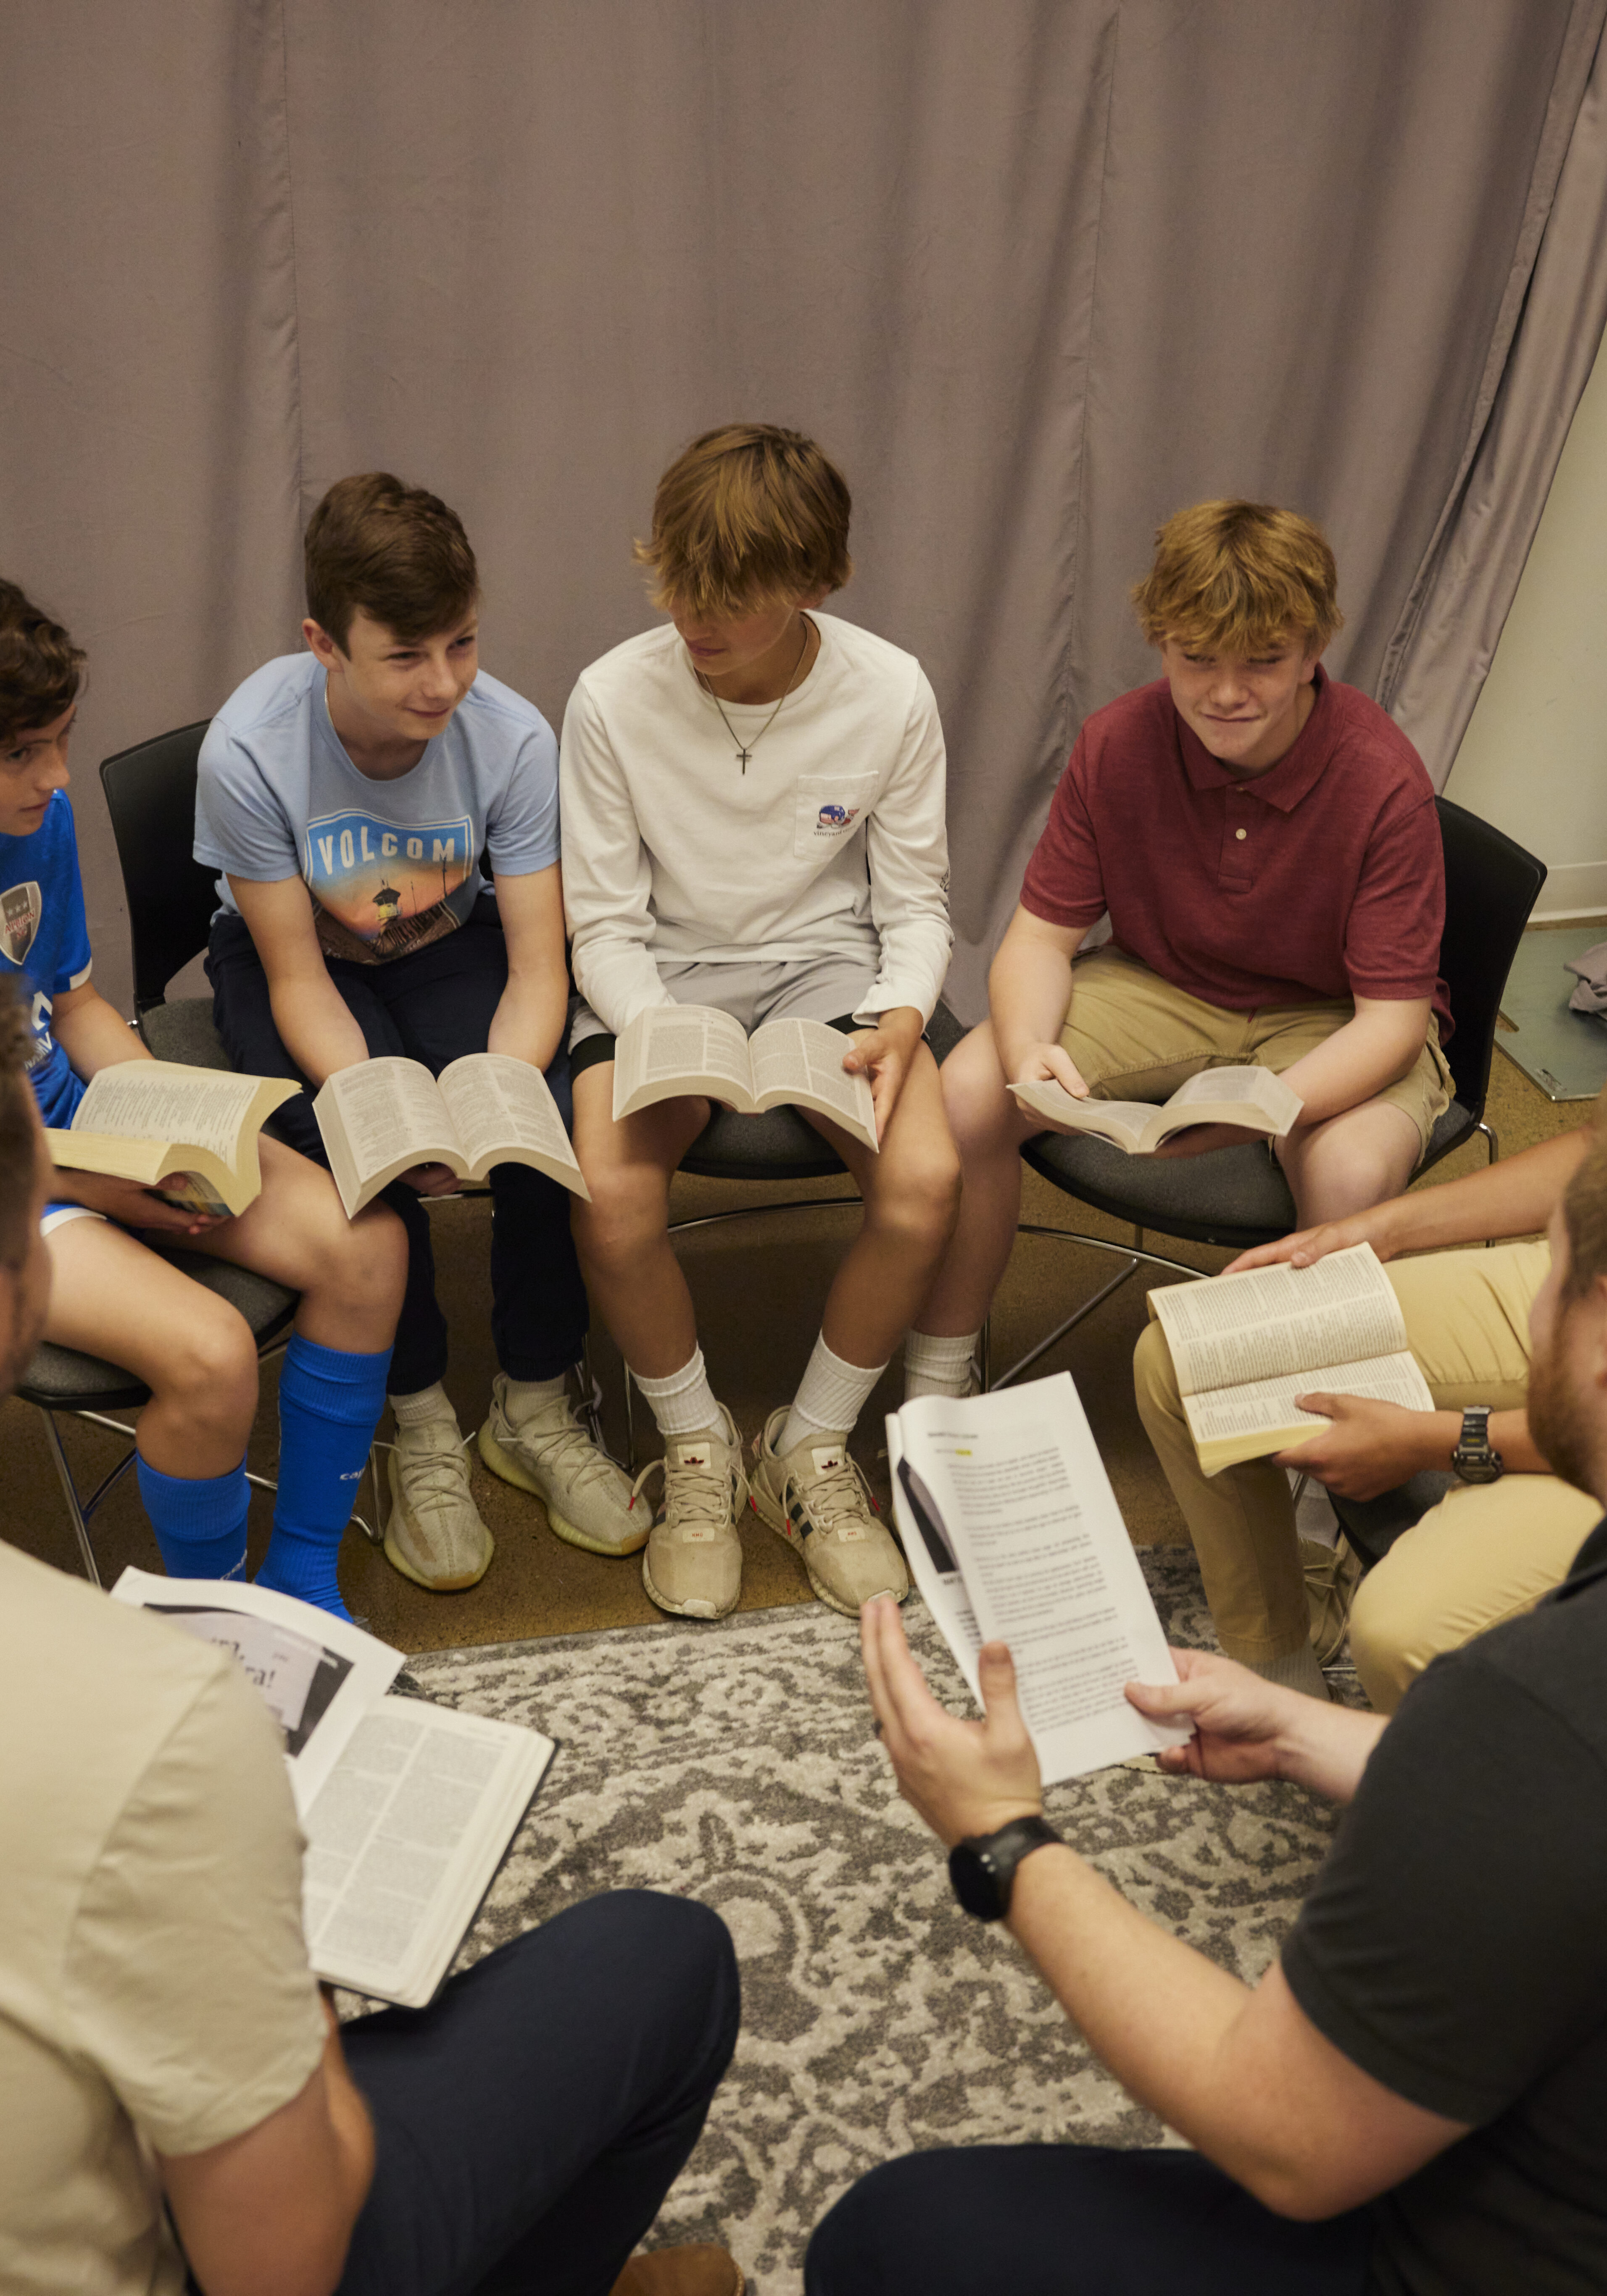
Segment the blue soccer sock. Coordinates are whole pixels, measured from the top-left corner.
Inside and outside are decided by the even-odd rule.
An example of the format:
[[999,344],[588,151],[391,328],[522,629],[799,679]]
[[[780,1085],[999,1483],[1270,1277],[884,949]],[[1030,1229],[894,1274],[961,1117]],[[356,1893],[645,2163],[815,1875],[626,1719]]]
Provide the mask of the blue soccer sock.
[[135,1471],[141,1496],[155,1533],[168,1574],[172,1578],[223,1578],[243,1576],[249,1496],[244,1459],[234,1471],[206,1480],[168,1476],[137,1456]]
[[327,1349],[297,1332],[291,1338],[279,1381],[281,1455],[273,1535],[257,1584],[315,1603],[339,1618],[349,1619],[337,1584],[339,1546],[350,1517],[385,1394],[390,1349],[362,1355]]

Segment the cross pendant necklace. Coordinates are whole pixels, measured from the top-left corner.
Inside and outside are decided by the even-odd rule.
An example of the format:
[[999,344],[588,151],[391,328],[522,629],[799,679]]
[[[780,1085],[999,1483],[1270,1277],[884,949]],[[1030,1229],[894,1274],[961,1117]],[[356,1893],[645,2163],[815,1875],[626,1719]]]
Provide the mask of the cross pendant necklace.
[[782,695],[750,744],[743,742],[732,726],[718,695],[715,693],[701,671],[695,671],[699,685],[713,701],[732,740],[738,744],[735,753],[744,777],[747,763],[760,742],[774,724],[792,688],[808,646],[809,625],[805,618],[799,651]]

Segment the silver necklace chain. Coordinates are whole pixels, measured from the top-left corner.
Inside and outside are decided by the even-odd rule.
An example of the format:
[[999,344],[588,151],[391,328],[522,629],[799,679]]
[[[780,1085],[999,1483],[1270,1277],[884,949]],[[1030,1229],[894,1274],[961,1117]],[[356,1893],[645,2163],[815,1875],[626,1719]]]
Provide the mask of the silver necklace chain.
[[799,653],[786,685],[769,717],[750,742],[744,743],[732,725],[720,700],[700,670],[693,670],[701,687],[713,701],[731,738],[737,745],[736,755],[745,777],[747,761],[774,724],[792,689],[808,645],[809,625],[806,619]]

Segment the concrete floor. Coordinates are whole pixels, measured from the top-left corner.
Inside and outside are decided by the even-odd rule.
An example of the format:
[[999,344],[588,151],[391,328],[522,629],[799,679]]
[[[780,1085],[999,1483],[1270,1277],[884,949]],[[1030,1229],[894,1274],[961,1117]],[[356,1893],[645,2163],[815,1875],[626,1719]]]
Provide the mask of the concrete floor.
[[[610,1561],[570,1549],[550,1534],[539,1503],[502,1484],[475,1463],[476,1499],[496,1539],[496,1554],[482,1584],[460,1595],[432,1595],[402,1579],[355,1529],[348,1534],[340,1573],[348,1603],[381,1636],[409,1652],[651,1621],[660,1617],[643,1590],[636,1560]],[[693,1234],[681,1246],[714,1384],[748,1439],[793,1389],[818,1326],[818,1312],[854,1213],[823,1210],[766,1217]],[[1135,1278],[1043,1363],[1042,1371],[1070,1370],[1077,1382],[1135,1541],[1182,1542],[1184,1528],[1136,1418],[1128,1365],[1145,1318],[1144,1279]],[[442,1298],[452,1332],[451,1390],[465,1433],[480,1423],[494,1370],[487,1309],[488,1200],[449,1201],[433,1210]],[[1021,1238],[996,1305],[992,1332],[996,1368],[1012,1362],[1110,1272],[1105,1255],[1078,1246]],[[37,1414],[14,1400],[0,1406],[0,1487],[5,1537],[63,1570],[78,1569],[75,1546]],[[1507,1154],[1585,1120],[1589,1104],[1553,1105],[1508,1060],[1496,1056],[1487,1113]],[[802,1569],[791,1550],[750,1513],[744,1525],[743,1610],[812,1599]],[[128,1477],[95,1516],[94,1543],[107,1585],[126,1564],[160,1568],[155,1545]],[[675,1184],[674,1218],[835,1192],[817,1187],[746,1188],[683,1179]],[[1028,1173],[1023,1221],[1123,1240],[1115,1224],[1086,1212]],[[885,1501],[881,1416],[901,1398],[897,1362],[862,1418],[855,1451]],[[119,1456],[116,1438],[67,1422],[63,1435],[81,1488],[90,1485]],[[623,1456],[624,1431],[620,1362],[603,1334],[594,1349],[610,1443]],[[250,1464],[271,1475],[275,1454],[274,1369],[266,1367]],[[1440,1165],[1423,1185],[1439,1185],[1483,1161],[1479,1141]],[[1156,1247],[1203,1269],[1221,1266],[1226,1254],[1157,1241]],[[251,1568],[266,1545],[269,1501],[252,1497]],[[647,1413],[638,1409],[638,1434],[657,1448]]]

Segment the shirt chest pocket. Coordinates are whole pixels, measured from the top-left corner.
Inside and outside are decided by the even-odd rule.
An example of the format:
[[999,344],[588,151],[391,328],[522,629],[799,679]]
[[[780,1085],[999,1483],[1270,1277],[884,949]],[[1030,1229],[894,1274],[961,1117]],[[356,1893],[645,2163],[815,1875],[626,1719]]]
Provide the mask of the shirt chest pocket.
[[860,825],[875,796],[879,778],[874,773],[802,775],[795,786],[794,857],[825,858],[843,846]]

